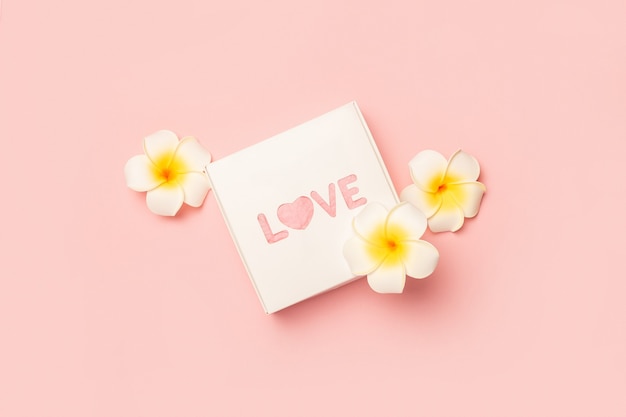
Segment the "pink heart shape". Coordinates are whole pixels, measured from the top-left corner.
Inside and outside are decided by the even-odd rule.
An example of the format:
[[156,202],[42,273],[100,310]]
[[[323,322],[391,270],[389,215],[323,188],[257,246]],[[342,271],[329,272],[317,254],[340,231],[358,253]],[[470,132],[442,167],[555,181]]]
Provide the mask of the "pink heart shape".
[[310,222],[313,215],[313,203],[307,196],[300,196],[293,202],[280,205],[277,210],[278,219],[285,225],[293,229],[304,230]]

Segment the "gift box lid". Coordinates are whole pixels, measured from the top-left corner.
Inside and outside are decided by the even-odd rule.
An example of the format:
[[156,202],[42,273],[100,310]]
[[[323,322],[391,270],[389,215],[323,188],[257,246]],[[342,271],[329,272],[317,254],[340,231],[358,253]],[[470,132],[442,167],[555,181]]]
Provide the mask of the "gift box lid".
[[376,201],[390,208],[397,203],[398,198],[375,143],[356,102],[351,102],[319,117],[212,163],[206,167],[213,191],[232,237],[265,311],[271,313],[346,283],[354,279],[342,255],[342,249],[351,232],[351,220],[367,202]]

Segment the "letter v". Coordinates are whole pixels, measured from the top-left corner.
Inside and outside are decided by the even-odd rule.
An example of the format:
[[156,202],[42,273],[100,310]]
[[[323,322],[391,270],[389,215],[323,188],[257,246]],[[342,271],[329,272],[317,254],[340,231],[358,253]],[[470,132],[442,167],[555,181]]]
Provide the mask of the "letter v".
[[317,203],[332,217],[336,217],[336,199],[335,184],[331,182],[328,187],[329,203],[323,200],[323,199],[316,191],[312,191],[311,194],[312,199]]

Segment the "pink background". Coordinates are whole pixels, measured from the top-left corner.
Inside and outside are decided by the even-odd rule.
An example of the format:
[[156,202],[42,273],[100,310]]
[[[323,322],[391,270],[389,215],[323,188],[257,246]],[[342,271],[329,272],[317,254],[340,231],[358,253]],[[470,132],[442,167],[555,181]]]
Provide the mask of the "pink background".
[[[0,291],[0,417],[85,416],[620,416],[626,415],[626,270],[624,266],[626,102],[626,4],[622,1],[317,1],[213,2],[202,0],[156,1],[3,0],[0,22],[0,137],[2,141],[2,175]],[[399,192],[410,181],[406,164],[419,150],[431,148],[448,155],[460,147],[479,158],[488,190],[480,214],[458,233],[426,236],[441,250],[441,263],[434,275],[423,281],[409,281],[403,296],[382,296],[371,292],[364,279],[268,317],[263,312],[211,194],[201,209],[184,209],[176,219],[161,218],[148,212],[142,195],[126,189],[122,170],[127,159],[141,152],[141,138],[161,128],[197,137],[218,159],[354,99],[360,104]]]

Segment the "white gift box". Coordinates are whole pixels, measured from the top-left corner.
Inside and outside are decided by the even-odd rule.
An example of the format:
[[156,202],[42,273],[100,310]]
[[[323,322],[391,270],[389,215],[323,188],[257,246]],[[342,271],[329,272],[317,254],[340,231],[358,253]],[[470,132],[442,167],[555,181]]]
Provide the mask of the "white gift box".
[[378,202],[390,208],[397,204],[398,199],[385,166],[357,104],[352,102],[292,129],[207,165],[207,172],[221,211],[265,311],[272,313],[348,282],[354,279],[342,255],[343,245],[351,234],[351,221],[367,202]]

